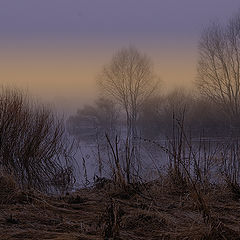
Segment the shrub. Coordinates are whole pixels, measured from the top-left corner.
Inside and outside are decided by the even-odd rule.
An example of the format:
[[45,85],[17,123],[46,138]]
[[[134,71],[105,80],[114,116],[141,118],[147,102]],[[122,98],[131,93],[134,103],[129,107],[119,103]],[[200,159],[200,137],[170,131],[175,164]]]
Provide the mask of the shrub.
[[[0,165],[6,173],[12,174],[21,188],[34,188],[45,192],[59,189],[59,187],[56,181],[57,176],[61,175],[62,186],[69,187],[73,182],[73,176],[71,164],[72,158],[72,146],[67,146],[66,137],[64,131],[63,119],[59,119],[50,108],[30,100],[29,96],[18,90],[6,89],[2,89],[0,93]],[[68,176],[62,177],[63,173]]]

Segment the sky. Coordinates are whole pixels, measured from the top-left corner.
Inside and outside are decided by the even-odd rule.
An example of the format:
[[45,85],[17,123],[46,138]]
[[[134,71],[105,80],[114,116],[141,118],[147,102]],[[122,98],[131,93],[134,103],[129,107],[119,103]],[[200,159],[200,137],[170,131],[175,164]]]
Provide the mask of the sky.
[[112,55],[119,49],[133,45],[151,58],[156,73],[162,81],[162,92],[175,87],[191,87],[196,75],[196,67],[198,55],[198,43],[202,30],[214,21],[226,22],[232,16],[237,13],[240,8],[240,0],[20,0],[0,0],[0,84],[26,89],[33,95],[38,96],[44,100],[56,103],[57,107],[65,111],[75,111],[84,104],[92,102],[98,96],[98,90],[96,86],[96,79],[103,66],[111,61]]

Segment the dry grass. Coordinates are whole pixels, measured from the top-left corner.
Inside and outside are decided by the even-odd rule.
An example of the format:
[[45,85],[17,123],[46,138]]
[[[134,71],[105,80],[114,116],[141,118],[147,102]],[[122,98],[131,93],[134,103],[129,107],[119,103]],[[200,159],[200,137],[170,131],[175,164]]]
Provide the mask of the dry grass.
[[1,204],[8,203],[14,203],[14,202],[16,198],[18,193],[19,193],[19,189],[15,181],[13,176],[8,174],[3,174],[0,170],[0,202]]
[[70,195],[59,197],[43,195],[39,193],[31,191],[22,193],[22,198],[15,198],[15,204],[10,204],[14,201],[0,205],[0,239],[56,239],[54,240],[66,239],[167,239],[240,239],[240,230],[239,226],[240,212],[240,204],[227,189],[213,188],[203,196],[211,212],[211,222],[206,223],[203,218],[192,197],[190,191],[180,194],[173,189],[162,183],[155,182],[146,184],[139,192],[126,199],[120,195],[114,193],[114,187],[111,191],[105,188],[99,189],[95,188],[89,189],[82,189],[75,193]]

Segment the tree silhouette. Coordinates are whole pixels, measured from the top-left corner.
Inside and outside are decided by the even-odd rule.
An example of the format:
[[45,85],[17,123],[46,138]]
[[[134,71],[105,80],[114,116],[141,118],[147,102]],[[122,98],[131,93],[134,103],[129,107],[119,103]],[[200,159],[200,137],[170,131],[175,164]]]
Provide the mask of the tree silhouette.
[[220,107],[229,118],[229,122],[233,127],[238,122],[240,114],[240,14],[230,19],[230,20],[226,26],[222,26],[218,24],[214,24],[209,27],[203,32],[199,45],[199,56],[200,54],[198,65],[198,77],[196,83],[201,93],[209,98]]
[[139,109],[142,105],[146,99],[150,97],[156,89],[157,84],[155,75],[153,73],[153,67],[151,62],[149,58],[145,55],[141,53],[134,47],[128,47],[120,50],[114,55],[110,63],[104,67],[99,79],[99,83],[101,88],[107,95],[115,100],[124,110],[126,114],[127,124],[127,132],[128,136],[134,137],[137,133],[136,123],[138,117]]

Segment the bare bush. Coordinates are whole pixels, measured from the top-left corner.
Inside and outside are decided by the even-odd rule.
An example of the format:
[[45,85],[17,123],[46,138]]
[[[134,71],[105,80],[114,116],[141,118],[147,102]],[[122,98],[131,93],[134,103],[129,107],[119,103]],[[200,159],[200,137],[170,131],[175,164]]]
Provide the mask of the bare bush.
[[59,119],[50,109],[40,104],[32,103],[27,95],[18,90],[2,89],[0,96],[0,165],[4,171],[12,174],[21,188],[35,188],[42,191],[47,191],[60,188],[57,183],[61,177],[61,188],[70,186],[73,182],[73,176],[71,163],[72,159],[72,154],[71,143],[68,147],[64,133],[64,124],[63,119]]

